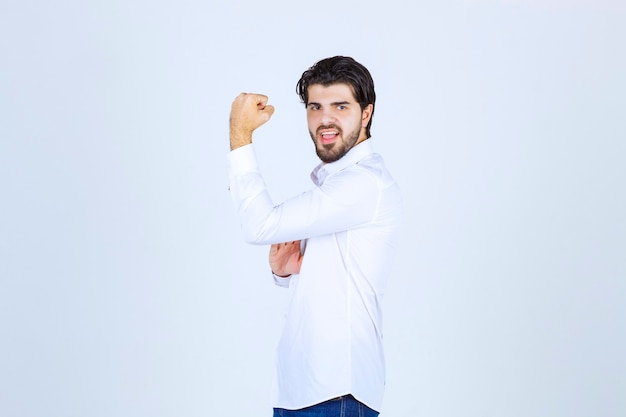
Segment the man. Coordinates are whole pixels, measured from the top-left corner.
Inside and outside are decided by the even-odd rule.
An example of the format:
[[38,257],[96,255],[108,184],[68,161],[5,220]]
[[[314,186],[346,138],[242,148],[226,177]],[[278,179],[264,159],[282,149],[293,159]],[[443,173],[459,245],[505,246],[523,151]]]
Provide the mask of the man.
[[229,165],[231,194],[239,214],[246,241],[255,244],[271,244],[269,259],[276,284],[289,288],[291,299],[277,353],[273,396],[274,416],[377,416],[381,407],[385,381],[381,304],[398,238],[401,219],[401,194],[379,155],[373,152],[370,130],[375,103],[374,83],[368,70],[352,58],[339,56],[321,60],[305,72],[297,84],[297,91],[306,108],[308,127],[317,154],[322,162],[311,174],[315,187],[276,206],[270,199],[258,169],[252,146],[252,132],[271,118],[274,111],[265,95],[241,93],[234,101],[231,108]]

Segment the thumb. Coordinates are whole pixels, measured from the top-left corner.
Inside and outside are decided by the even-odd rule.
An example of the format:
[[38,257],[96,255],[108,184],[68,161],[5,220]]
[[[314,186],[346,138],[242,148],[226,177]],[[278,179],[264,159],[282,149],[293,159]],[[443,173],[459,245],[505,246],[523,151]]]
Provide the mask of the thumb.
[[269,120],[272,116],[275,110],[274,106],[272,105],[267,105],[263,108],[262,112],[266,118],[265,121]]

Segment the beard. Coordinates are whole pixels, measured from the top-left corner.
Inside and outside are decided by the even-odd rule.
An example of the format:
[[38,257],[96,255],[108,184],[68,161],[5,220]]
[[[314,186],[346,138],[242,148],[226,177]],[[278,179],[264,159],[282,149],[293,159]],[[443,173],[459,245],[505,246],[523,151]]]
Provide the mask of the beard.
[[[328,125],[323,125],[318,127],[315,134],[311,131],[309,131],[311,137],[314,143],[317,155],[322,162],[327,163],[332,163],[342,158],[357,142],[360,134],[360,126],[346,136],[343,135],[343,130],[333,124]],[[337,130],[341,139],[329,144],[323,144],[317,140],[319,132],[324,129],[333,129]]]

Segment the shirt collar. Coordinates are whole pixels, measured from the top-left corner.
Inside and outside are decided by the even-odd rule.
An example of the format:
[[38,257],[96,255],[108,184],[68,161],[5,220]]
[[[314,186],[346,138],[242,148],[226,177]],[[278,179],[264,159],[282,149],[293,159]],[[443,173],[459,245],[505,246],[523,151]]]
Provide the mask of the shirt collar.
[[338,172],[347,167],[357,163],[365,157],[375,152],[370,139],[367,139],[350,149],[343,157],[336,161],[331,163],[320,163],[311,173],[311,178],[314,183],[319,186],[324,182],[326,178],[337,172]]

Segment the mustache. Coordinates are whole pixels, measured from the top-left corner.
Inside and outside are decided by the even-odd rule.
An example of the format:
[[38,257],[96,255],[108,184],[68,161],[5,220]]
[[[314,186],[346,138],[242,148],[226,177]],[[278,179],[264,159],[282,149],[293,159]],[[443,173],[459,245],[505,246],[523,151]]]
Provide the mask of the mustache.
[[334,124],[330,124],[326,125],[320,125],[316,130],[316,134],[319,135],[322,130],[329,129],[333,129],[337,130],[339,134],[342,134],[342,129],[338,126]]

